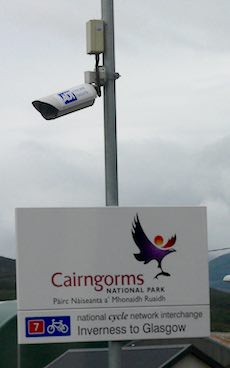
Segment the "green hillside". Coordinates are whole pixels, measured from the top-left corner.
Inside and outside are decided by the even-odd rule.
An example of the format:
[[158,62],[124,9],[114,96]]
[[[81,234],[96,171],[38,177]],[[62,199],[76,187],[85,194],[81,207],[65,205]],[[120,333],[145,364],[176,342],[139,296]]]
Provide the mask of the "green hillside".
[[15,277],[0,277],[0,301],[9,300],[15,300],[16,298],[16,286]]
[[230,292],[230,283],[224,282],[223,279],[227,274],[230,274],[230,253],[217,257],[209,262],[209,273],[210,287],[214,289],[218,289],[223,291]]
[[213,331],[230,332],[230,312],[229,314],[230,308],[230,293],[226,293],[218,290],[212,289],[210,289],[210,294],[211,316],[211,330]]
[[12,300],[16,299],[16,262],[15,260],[3,257],[0,257],[0,301],[7,300]]

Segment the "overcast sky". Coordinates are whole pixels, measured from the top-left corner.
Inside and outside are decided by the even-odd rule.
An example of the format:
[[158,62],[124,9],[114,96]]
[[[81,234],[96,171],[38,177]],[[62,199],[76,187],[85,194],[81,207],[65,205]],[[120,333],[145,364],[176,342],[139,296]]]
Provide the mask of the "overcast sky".
[[[209,249],[230,246],[230,32],[230,0],[115,0],[115,26],[116,70],[122,76],[117,82],[117,124],[118,134],[119,206],[207,206]],[[1,111],[0,138],[1,198],[0,227],[0,255],[15,257],[16,251],[14,220],[14,207],[104,206],[103,100],[98,98],[93,107],[50,122],[45,121],[31,104],[34,99],[84,83],[84,71],[94,69],[94,57],[86,54],[85,23],[90,19],[101,19],[100,0],[2,0],[0,17],[1,75],[0,103]]]

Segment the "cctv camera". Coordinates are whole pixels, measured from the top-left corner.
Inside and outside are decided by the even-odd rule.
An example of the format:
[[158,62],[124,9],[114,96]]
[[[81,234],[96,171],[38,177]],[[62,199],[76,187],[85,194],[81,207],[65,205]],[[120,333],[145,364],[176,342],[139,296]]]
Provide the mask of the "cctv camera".
[[58,93],[36,100],[32,102],[33,106],[37,109],[46,120],[51,120],[70,113],[93,105],[97,95],[95,88],[90,84],[86,83]]

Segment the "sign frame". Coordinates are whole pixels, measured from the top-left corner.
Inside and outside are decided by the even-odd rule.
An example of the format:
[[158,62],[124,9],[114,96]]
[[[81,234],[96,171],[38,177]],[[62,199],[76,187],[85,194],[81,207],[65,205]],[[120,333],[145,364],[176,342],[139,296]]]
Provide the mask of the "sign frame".
[[[17,263],[18,327],[19,344],[50,343],[59,342],[149,339],[199,337],[210,336],[209,284],[208,277],[207,229],[206,209],[201,207],[103,207],[101,208],[27,208],[16,209],[16,226],[18,250]],[[43,329],[40,334],[35,332],[36,321],[43,321]],[[32,333],[28,333],[27,321],[31,321]],[[37,327],[41,332],[42,324]]]

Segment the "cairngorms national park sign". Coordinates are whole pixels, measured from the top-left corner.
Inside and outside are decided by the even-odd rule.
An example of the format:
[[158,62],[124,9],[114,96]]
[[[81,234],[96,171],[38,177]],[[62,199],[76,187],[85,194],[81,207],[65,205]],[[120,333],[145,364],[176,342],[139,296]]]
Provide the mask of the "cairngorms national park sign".
[[112,340],[178,338],[208,336],[210,331],[206,212],[206,208],[182,207],[137,207],[124,208],[118,207],[104,208],[48,208],[16,209],[16,228],[18,249],[17,262],[18,330],[19,344]]

